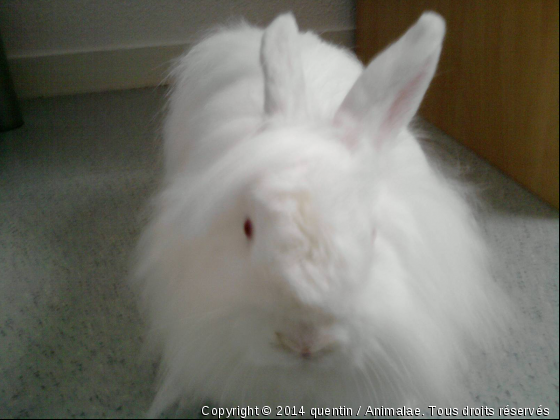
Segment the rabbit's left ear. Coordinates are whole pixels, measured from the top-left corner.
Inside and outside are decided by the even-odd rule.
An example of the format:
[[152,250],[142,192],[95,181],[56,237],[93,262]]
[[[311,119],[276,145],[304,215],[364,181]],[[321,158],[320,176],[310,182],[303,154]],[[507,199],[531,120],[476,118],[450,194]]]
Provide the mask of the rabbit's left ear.
[[445,31],[445,23],[442,17],[433,12],[427,12],[396,42],[375,58],[367,67],[351,89],[336,114],[334,120],[335,125],[342,129],[343,142],[352,149],[362,138],[366,138],[377,146],[381,146],[395,138],[401,129],[406,127],[416,112],[433,77],[439,58]]
[[299,119],[307,116],[307,107],[305,93],[305,84],[300,50],[298,26],[293,15],[289,13],[277,17],[264,32],[261,45],[260,59],[264,74],[264,111],[267,116],[281,116],[289,120]]

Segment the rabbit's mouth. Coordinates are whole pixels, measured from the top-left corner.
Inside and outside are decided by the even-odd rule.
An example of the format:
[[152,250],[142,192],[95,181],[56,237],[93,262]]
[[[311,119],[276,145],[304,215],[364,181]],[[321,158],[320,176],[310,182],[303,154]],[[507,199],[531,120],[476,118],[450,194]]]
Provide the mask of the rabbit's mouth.
[[331,353],[336,349],[337,345],[335,338],[327,334],[319,335],[301,335],[295,336],[279,332],[275,332],[276,340],[276,345],[284,351],[295,356],[300,359],[306,361],[317,360]]

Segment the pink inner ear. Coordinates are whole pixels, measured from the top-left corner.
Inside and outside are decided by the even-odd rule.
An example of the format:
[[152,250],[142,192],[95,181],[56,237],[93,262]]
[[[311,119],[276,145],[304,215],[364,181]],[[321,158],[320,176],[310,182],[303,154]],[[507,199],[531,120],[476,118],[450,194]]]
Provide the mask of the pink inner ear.
[[334,125],[340,132],[340,141],[351,151],[355,150],[359,142],[359,135],[361,128],[361,123],[351,118],[345,117],[349,119],[345,120],[344,114],[339,112],[335,116],[333,121]]
[[343,143],[350,151],[354,151],[358,145],[359,135],[359,131],[358,127],[353,127],[355,128],[351,128],[347,129],[341,138],[341,140]]
[[426,75],[425,68],[427,64],[426,64],[421,72],[417,75],[400,90],[399,93],[389,109],[380,128],[379,133],[382,138],[405,123],[405,115],[410,111],[414,96],[418,93],[419,86]]

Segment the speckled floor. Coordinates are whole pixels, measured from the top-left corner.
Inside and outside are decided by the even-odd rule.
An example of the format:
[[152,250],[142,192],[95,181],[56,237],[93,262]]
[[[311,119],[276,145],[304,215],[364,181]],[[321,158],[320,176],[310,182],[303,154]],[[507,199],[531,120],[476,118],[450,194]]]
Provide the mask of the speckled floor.
[[[160,167],[157,150],[158,111],[163,103],[163,90],[149,89],[24,101],[25,127],[0,136],[0,418],[136,418],[146,411],[153,397],[154,367],[140,360],[142,325],[126,282],[128,260],[139,229],[141,209],[154,188]],[[433,140],[426,143],[436,159],[447,167],[461,167],[465,177],[481,187],[480,219],[503,266],[500,278],[524,320],[512,333],[513,341],[492,365],[481,355],[467,380],[474,405],[495,407],[544,407],[550,409],[550,417],[558,417],[559,305],[559,214],[440,132],[423,123]]]

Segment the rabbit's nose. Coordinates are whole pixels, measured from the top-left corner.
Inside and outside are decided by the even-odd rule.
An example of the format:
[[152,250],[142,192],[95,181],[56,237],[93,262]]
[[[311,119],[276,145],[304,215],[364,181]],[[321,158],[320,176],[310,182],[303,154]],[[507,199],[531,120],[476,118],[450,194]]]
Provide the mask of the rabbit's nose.
[[321,355],[334,349],[336,342],[333,336],[325,333],[321,334],[305,333],[289,333],[276,332],[276,337],[279,345],[286,350],[294,353],[305,359],[309,359],[316,356]]

